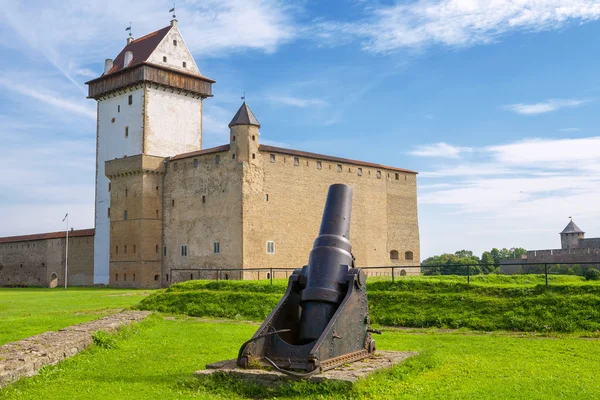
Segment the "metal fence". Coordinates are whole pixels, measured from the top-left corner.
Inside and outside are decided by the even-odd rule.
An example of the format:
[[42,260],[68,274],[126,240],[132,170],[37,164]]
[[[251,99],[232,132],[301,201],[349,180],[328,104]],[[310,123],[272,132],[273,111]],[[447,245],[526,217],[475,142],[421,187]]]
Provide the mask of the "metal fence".
[[[502,275],[544,275],[546,287],[549,283],[549,276],[556,275],[582,275],[586,270],[591,268],[600,269],[600,262],[576,261],[575,262],[559,263],[510,263],[488,264],[484,263],[462,264],[416,265],[379,266],[361,267],[369,277],[380,277],[393,281],[407,276],[426,275],[454,275],[463,276],[469,284],[472,276],[493,274]],[[178,283],[189,280],[267,280],[272,284],[274,279],[287,279],[296,268],[250,268],[246,269],[234,268],[211,268],[181,269],[175,268],[170,270],[169,284]]]

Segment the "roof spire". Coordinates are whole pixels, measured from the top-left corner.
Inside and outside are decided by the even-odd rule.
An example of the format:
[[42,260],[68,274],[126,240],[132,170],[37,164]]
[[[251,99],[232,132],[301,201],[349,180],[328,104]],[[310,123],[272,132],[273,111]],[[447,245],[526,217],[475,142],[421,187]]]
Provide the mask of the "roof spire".
[[[260,124],[248,106],[245,101],[243,103],[229,124],[230,128],[236,125],[251,125],[256,126],[260,128]],[[243,98],[241,99],[245,100],[245,92]]]
[[568,217],[570,218],[570,222],[568,224],[561,233],[561,234],[572,233],[585,233],[573,222],[572,217]]
[[134,40],[132,36],[132,26],[131,21],[129,25],[125,30],[125,31],[129,31],[129,37],[127,39],[127,44],[129,44]]

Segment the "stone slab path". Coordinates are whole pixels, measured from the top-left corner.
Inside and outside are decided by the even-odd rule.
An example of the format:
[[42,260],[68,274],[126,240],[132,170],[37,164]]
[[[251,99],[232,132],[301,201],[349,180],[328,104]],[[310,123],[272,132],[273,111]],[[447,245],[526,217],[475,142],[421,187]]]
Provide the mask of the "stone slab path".
[[[410,357],[419,354],[415,352],[381,351],[377,350],[374,356],[330,370],[314,375],[306,380],[313,382],[336,381],[351,385],[357,380],[365,377],[378,370],[389,368],[404,361]],[[245,369],[237,367],[235,358],[232,360],[228,360],[206,365],[207,369],[196,371],[195,375],[199,377],[206,377],[216,373],[232,376],[247,381],[267,386],[275,386],[290,380],[297,379],[271,369]]]
[[46,365],[53,365],[65,359],[73,356],[90,346],[93,342],[93,333],[100,330],[112,332],[123,326],[144,320],[151,312],[146,311],[125,311],[96,320],[62,329],[56,332],[52,331],[0,346],[0,388],[23,377],[35,375],[39,369]]

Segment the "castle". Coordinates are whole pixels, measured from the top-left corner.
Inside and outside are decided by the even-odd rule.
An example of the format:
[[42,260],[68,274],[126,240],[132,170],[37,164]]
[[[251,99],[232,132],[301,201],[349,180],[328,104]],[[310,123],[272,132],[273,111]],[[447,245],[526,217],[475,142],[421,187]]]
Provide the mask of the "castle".
[[[517,263],[524,264],[569,264],[585,262],[597,262],[600,266],[600,238],[585,238],[585,232],[578,227],[572,219],[560,233],[561,249],[530,250],[520,259],[501,260],[501,264],[513,264]],[[529,267],[516,265],[500,265],[501,273],[508,273],[527,272]]]
[[[245,101],[230,122],[229,144],[202,150],[202,123],[203,101],[212,96],[213,80],[202,76],[177,27],[177,19],[168,26],[138,39],[129,38],[125,47],[114,60],[107,58],[102,76],[87,82],[90,98],[97,100],[97,128],[95,230],[73,231],[70,237],[69,270],[80,271],[79,279],[68,273],[69,285],[107,284],[118,287],[162,287],[183,279],[215,278],[216,269],[298,268],[305,264],[318,229],[328,187],[334,183],[346,183],[354,188],[351,231],[353,250],[358,266],[407,266],[400,274],[418,274],[420,251],[416,189],[416,171],[260,144],[260,123]],[[50,234],[0,238],[0,286],[10,284],[60,285],[63,279],[65,233]],[[261,272],[224,271],[223,279],[255,279]],[[88,256],[71,259],[71,251],[82,252]],[[33,244],[38,250],[38,255],[32,258]],[[84,237],[85,247],[75,241]]]

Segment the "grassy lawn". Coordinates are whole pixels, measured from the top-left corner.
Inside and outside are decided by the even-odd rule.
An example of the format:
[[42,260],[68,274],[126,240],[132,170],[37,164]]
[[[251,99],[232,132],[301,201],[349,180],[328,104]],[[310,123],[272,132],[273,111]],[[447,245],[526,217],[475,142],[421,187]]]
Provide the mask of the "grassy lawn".
[[[600,281],[587,281],[577,276],[550,276],[550,285],[546,288],[544,275],[481,275],[472,277],[471,284],[467,284],[465,277],[449,276],[407,277],[394,282],[381,280],[367,281],[371,317],[373,322],[385,326],[454,328],[465,328],[488,331],[503,330],[514,331],[559,332],[600,331]],[[159,291],[143,300],[138,308],[161,312],[201,317],[227,318],[260,321],[266,317],[278,302],[286,288],[286,281],[278,280],[272,285],[265,281],[191,281],[174,285],[165,291]]]
[[154,315],[149,320],[120,332],[114,348],[94,347],[56,366],[45,368],[40,376],[23,380],[0,391],[1,399],[185,399],[284,398],[313,399],[317,398],[388,399],[392,398],[413,399],[600,399],[597,371],[600,354],[600,341],[569,336],[551,338],[525,335],[521,337],[510,333],[439,332],[424,330],[403,331],[390,329],[377,338],[380,349],[420,351],[420,355],[393,369],[361,382],[352,391],[329,385],[310,385],[301,381],[271,392],[251,385],[241,385],[226,379],[212,379],[202,383],[192,376],[193,371],[203,368],[206,363],[235,357],[240,344],[255,332],[257,325],[232,322],[204,322],[184,317],[166,319]]
[[137,303],[144,297],[148,295],[151,291],[99,288],[70,288],[66,290],[61,289],[25,288],[0,288],[0,345],[41,333],[88,321],[102,317],[119,308],[127,308]]

